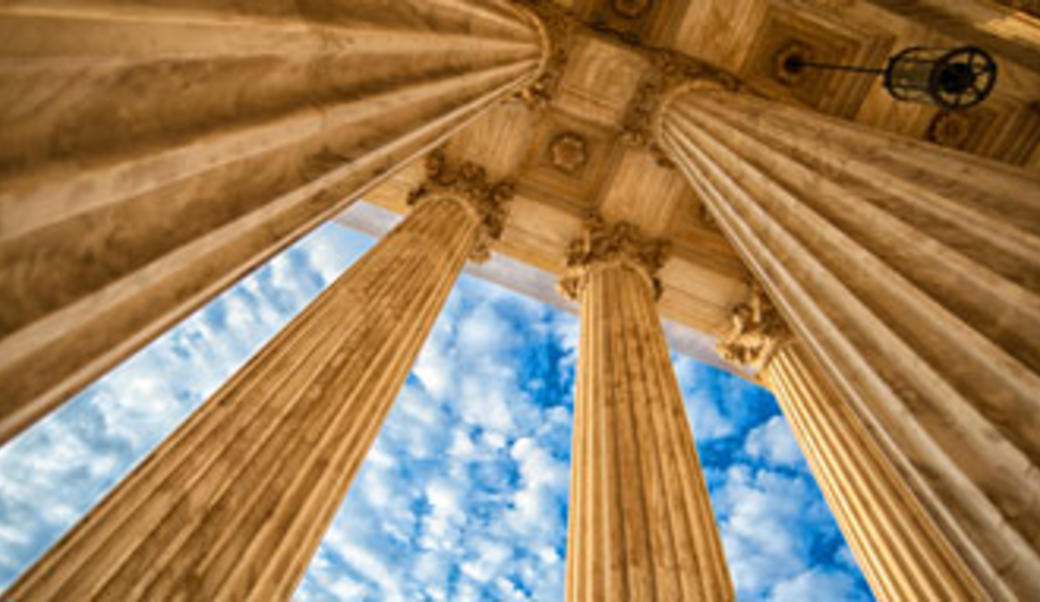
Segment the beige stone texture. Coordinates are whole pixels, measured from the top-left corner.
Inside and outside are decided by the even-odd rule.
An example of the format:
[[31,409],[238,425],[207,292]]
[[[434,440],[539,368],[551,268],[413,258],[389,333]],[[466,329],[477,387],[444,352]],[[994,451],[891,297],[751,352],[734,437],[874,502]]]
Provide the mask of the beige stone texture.
[[780,347],[761,373],[762,379],[774,394],[861,569],[877,599],[898,601],[965,600],[985,600],[989,599],[952,547],[917,501],[902,476],[898,474],[848,405],[830,386],[809,354],[797,342],[787,342]]
[[759,378],[774,394],[815,477],[877,600],[927,601],[932,600],[985,600],[989,599],[950,544],[913,496],[913,492],[887,459],[871,434],[865,429],[846,401],[834,390],[802,344],[795,340],[776,308],[757,283],[753,281],[749,300],[733,308],[733,328],[716,342],[719,355],[736,365],[748,365],[757,369]]
[[[558,0],[11,0],[0,3],[0,443],[9,438],[278,251],[361,199],[400,215],[421,199],[418,216],[478,211],[471,251],[537,270],[540,280],[497,274],[505,284],[546,297],[546,283],[562,276],[580,301],[583,329],[573,512],[568,574],[570,600],[719,600],[733,597],[657,314],[684,328],[700,353],[716,340],[739,374],[771,384],[777,392],[868,578],[883,600],[1040,599],[1040,179],[1010,165],[1040,170],[1038,19],[1010,6],[1027,0]],[[357,301],[395,298],[395,284],[349,284],[428,261],[401,247],[411,225],[381,243],[400,257],[363,261],[277,339],[23,580],[26,599],[132,599],[173,586],[192,599],[286,596],[353,473],[422,334]],[[880,67],[891,53],[908,46],[948,46],[980,42],[997,57],[1001,78],[991,98],[954,119],[931,106],[894,102],[877,80],[837,71],[792,79],[777,71],[777,57],[795,45],[820,61]],[[671,255],[574,263],[586,216],[593,212],[669,241]],[[755,303],[732,313],[749,296],[771,295],[803,346],[796,352],[775,343],[776,327]],[[456,206],[436,199],[506,194],[488,181],[509,177],[510,221],[480,202]],[[737,89],[666,96],[675,85],[695,78]],[[262,440],[316,470],[284,474]],[[395,300],[414,326],[437,313],[431,296],[420,308]],[[336,366],[373,366],[357,384],[346,383]],[[445,169],[445,158],[479,161],[487,171]],[[320,425],[349,436],[330,442],[303,425]],[[271,437],[225,438],[252,425]],[[307,527],[284,509],[303,502]],[[310,393],[342,399],[319,408]],[[929,139],[973,154],[949,151],[919,141]],[[244,487],[227,477],[242,466]],[[935,133],[956,120],[956,135]],[[748,286],[748,269],[765,289]]]
[[874,4],[898,14],[979,46],[991,49],[1015,60],[1027,68],[1040,71],[1040,4],[1033,0],[868,0]]
[[593,221],[586,234],[572,245],[569,255],[571,270],[561,287],[580,301],[581,335],[577,381],[567,561],[566,599],[570,602],[614,601],[619,602],[728,602],[735,599],[706,485],[655,305],[659,286],[653,280],[665,257],[661,244],[641,237],[629,223],[607,225]]
[[1040,178],[1034,173],[742,94],[695,82],[672,93],[657,121],[659,140],[708,204],[717,221],[790,325],[852,408],[987,594],[997,601],[1040,598],[1040,326]]
[[485,214],[459,195],[434,194],[420,201],[415,211],[348,270],[182,425],[173,435],[5,593],[4,600],[33,601],[253,600],[260,602],[290,599],[413,364],[463,266],[481,238]]
[[343,2],[261,0],[253,1],[5,1],[0,8],[0,279],[0,441],[4,441],[315,226],[337,214],[366,191],[452,134],[494,103],[533,81],[543,58],[544,35],[534,20],[502,1],[354,0]]

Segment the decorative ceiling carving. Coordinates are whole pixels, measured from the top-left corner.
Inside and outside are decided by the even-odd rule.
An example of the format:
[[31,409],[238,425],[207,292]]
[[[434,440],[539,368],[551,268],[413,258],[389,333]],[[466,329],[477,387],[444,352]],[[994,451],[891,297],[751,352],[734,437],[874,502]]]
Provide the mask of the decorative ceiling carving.
[[964,148],[970,138],[972,131],[972,118],[961,111],[942,111],[937,112],[929,125],[925,136],[927,140],[941,145],[956,148]]
[[854,117],[875,79],[867,75],[833,71],[805,70],[796,75],[782,68],[786,58],[798,52],[805,58],[828,63],[874,67],[882,67],[894,43],[894,36],[880,29],[851,23],[832,13],[818,13],[794,9],[788,6],[770,4],[765,10],[763,18],[739,74],[745,81],[771,97],[810,106],[819,111],[848,118]]
[[[545,74],[533,87],[520,95],[533,106],[544,107],[554,99],[563,72],[567,70],[571,57],[568,47],[572,45],[577,32],[615,44],[621,44],[629,51],[644,58],[651,70],[644,89],[640,92],[643,102],[665,91],[661,84],[677,84],[685,78],[711,77],[729,86],[739,86],[739,80],[735,75],[708,62],[669,48],[655,46],[644,42],[631,31],[613,26],[611,22],[599,17],[586,22],[577,13],[551,0],[510,0],[516,4],[527,7],[544,21],[553,41],[553,53]],[[648,0],[612,0],[612,11],[629,11],[629,18],[644,16],[655,4]],[[647,134],[648,116],[646,122],[637,126],[637,130]],[[633,138],[638,145],[649,144],[641,139]]]
[[925,126],[922,136],[927,141],[989,157],[1012,164],[1026,165],[1037,151],[1040,144],[1040,104],[1016,106],[1003,100],[997,99],[988,101],[982,105],[958,112],[936,111]]
[[[490,180],[508,175],[516,180],[515,196],[496,251],[559,276],[566,271],[568,243],[579,234],[584,215],[593,210],[608,220],[635,223],[642,233],[672,240],[671,259],[657,275],[662,284],[661,313],[714,338],[730,329],[733,305],[747,302],[747,280],[742,263],[682,173],[665,167],[650,134],[651,119],[665,93],[688,78],[705,78],[777,99],[831,113],[922,139],[936,115],[935,108],[894,103],[871,77],[808,77],[788,85],[778,80],[777,53],[790,44],[803,44],[814,60],[881,66],[892,47],[948,44],[940,34],[922,37],[920,28],[901,28],[899,18],[858,0],[729,0],[652,2],[638,19],[616,14],[611,0],[510,0],[537,13],[545,22],[554,48],[547,73],[527,94],[538,111],[516,102],[498,105],[445,145],[446,154],[458,164],[468,159],[485,167]],[[961,142],[950,132],[932,134],[959,148],[1011,162],[1040,166],[1040,113],[1029,107],[1029,91],[1040,87],[1010,66],[1006,80],[1017,85],[1001,87],[985,105],[967,111],[969,136]],[[424,179],[418,164],[400,174],[383,190],[371,191],[365,198],[401,213],[405,194]]]
[[550,144],[549,151],[552,163],[560,171],[569,174],[577,174],[587,163],[589,158],[586,140],[575,132],[566,132],[555,137]]

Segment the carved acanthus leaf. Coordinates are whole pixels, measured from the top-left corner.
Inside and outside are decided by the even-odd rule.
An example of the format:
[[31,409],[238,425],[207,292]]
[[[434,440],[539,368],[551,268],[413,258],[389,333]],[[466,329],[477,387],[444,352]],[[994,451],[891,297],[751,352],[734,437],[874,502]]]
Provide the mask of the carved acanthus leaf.
[[731,90],[745,89],[743,83],[734,75],[711,64],[672,49],[645,44],[634,33],[613,28],[605,21],[585,22],[571,10],[552,0],[510,0],[515,4],[529,10],[542,21],[551,43],[551,55],[544,72],[534,84],[517,95],[534,108],[545,108],[555,95],[568,61],[567,51],[574,33],[580,31],[587,35],[608,39],[644,56],[651,66],[630,104],[625,118],[623,139],[636,146],[646,148],[655,155],[662,164],[670,165],[664,154],[653,142],[650,125],[653,114],[662,96],[672,87],[693,79],[710,79]]
[[760,371],[767,364],[781,344],[790,338],[790,332],[784,321],[768,297],[757,282],[752,281],[748,301],[734,307],[731,316],[732,323],[731,330],[717,341],[716,351],[723,359],[737,365],[748,366]]
[[455,166],[450,165],[442,151],[438,150],[430,153],[425,160],[426,178],[421,185],[409,193],[408,204],[413,205],[427,198],[441,196],[449,196],[464,202],[474,211],[480,221],[480,226],[471,256],[472,261],[483,262],[489,258],[492,243],[501,237],[507,217],[507,204],[514,197],[515,187],[511,180],[505,179],[491,184],[483,167],[468,161]]
[[533,84],[517,93],[515,97],[524,102],[530,109],[538,111],[545,110],[555,96],[568,62],[568,50],[572,34],[581,24],[580,20],[568,10],[551,0],[512,0],[513,3],[526,8],[536,15],[542,23],[550,49],[544,69]]
[[623,121],[622,141],[631,146],[648,150],[662,167],[674,167],[671,161],[654,140],[652,129],[653,117],[666,93],[675,87],[691,80],[701,79],[717,83],[726,89],[736,91],[744,88],[743,83],[733,75],[708,63],[669,49],[644,47],[644,51],[650,56],[651,66],[644,75],[626,111]]
[[669,241],[643,236],[635,224],[622,221],[608,224],[597,214],[586,219],[583,235],[571,242],[567,252],[567,274],[559,283],[560,293],[567,297],[576,300],[585,284],[590,269],[602,264],[623,263],[640,271],[651,284],[655,298],[660,296],[662,288],[656,275],[667,259],[670,249]]

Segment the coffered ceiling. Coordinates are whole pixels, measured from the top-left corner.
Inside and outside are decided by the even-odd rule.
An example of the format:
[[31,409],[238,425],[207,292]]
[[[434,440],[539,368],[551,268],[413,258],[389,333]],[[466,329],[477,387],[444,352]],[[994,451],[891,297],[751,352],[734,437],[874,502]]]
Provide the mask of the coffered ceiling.
[[[892,52],[911,45],[953,45],[959,42],[860,0],[562,0],[558,5],[584,24],[570,28],[557,64],[563,69],[551,83],[547,105],[516,100],[502,104],[447,143],[448,157],[482,163],[493,178],[511,178],[518,185],[506,231],[496,251],[537,269],[549,282],[563,271],[566,244],[579,233],[582,217],[595,210],[608,219],[635,221],[647,234],[670,238],[675,251],[661,274],[664,287],[661,310],[669,318],[707,336],[707,341],[728,329],[730,308],[746,296],[746,276],[742,264],[710,219],[689,184],[631,133],[645,102],[645,89],[661,60],[698,60],[731,73],[756,90],[777,99],[908,136],[927,139],[1008,162],[1040,169],[1040,75],[999,57],[1000,81],[991,100],[962,114],[948,115],[933,108],[892,101],[873,77],[845,73],[789,75],[780,68],[783,56],[793,48],[817,61],[881,67]],[[398,213],[406,211],[405,195],[424,178],[419,162],[366,196],[366,201]]]

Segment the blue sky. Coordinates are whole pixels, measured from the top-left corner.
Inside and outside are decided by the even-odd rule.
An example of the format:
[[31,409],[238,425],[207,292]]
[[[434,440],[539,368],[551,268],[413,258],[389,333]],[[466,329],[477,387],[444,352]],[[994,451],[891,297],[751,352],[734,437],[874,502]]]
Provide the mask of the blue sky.
[[[454,290],[393,409],[296,594],[301,602],[338,600],[377,601],[562,601],[573,389],[578,324],[574,315],[464,275]],[[369,238],[329,223],[284,252],[0,450],[0,589],[6,586],[274,334],[373,243]],[[740,601],[864,601],[873,600],[773,399],[766,391],[731,375],[683,356],[673,356]]]

